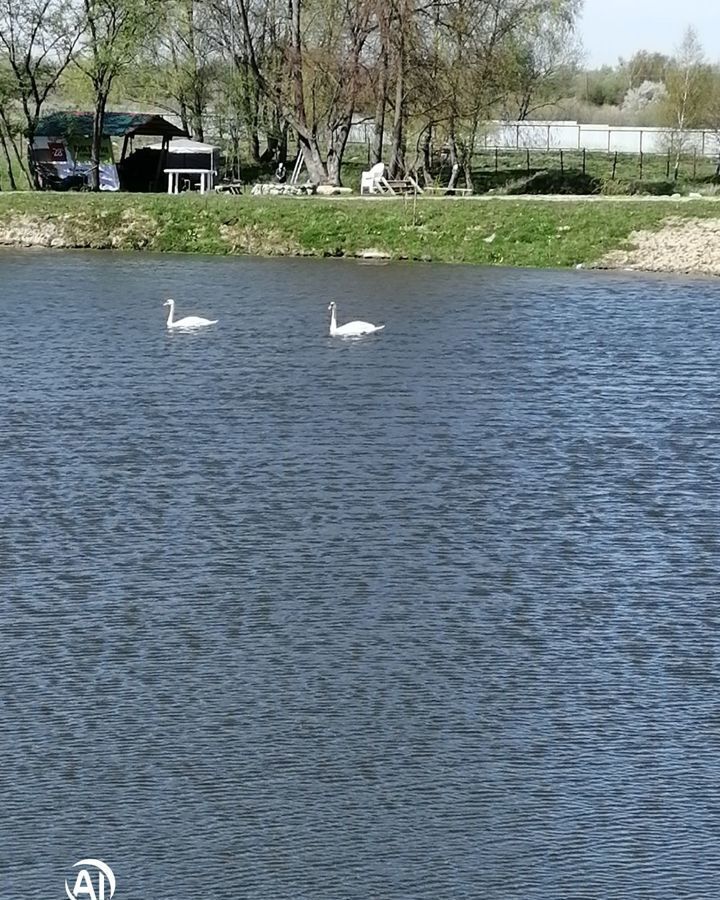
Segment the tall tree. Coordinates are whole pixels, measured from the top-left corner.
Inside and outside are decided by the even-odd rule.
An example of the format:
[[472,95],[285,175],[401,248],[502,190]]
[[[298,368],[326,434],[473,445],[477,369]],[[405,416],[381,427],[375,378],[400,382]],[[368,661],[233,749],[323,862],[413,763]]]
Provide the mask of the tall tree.
[[82,0],[87,26],[82,52],[75,61],[91,82],[94,96],[94,108],[90,163],[90,187],[96,191],[100,188],[99,169],[106,107],[111,89],[117,76],[133,62],[144,40],[158,20],[161,10],[161,0]]
[[[209,0],[212,13],[209,36],[212,46],[222,60],[222,77],[217,84],[218,94],[215,107],[223,111],[223,120],[233,134],[233,144],[237,141],[240,131],[244,131],[253,162],[260,162],[263,156],[271,156],[278,151],[284,157],[287,131],[277,99],[279,87],[284,77],[284,54],[287,41],[287,3],[273,0],[261,3],[256,0]],[[261,154],[261,130],[266,134],[268,144],[267,149]]]
[[227,0],[236,11],[235,18],[242,31],[244,57],[263,98],[276,109],[278,117],[296,133],[311,180],[340,184],[340,168],[359,94],[365,78],[362,54],[372,27],[371,0],[288,0],[285,10],[274,20],[274,48],[264,43],[264,31],[258,27],[266,6],[258,0]]
[[[439,134],[443,132],[452,169],[451,187],[462,174],[468,189],[472,187],[470,167],[480,125],[507,104],[507,97],[523,93],[528,105],[539,76],[535,55],[539,56],[538,41],[561,21],[571,24],[579,5],[578,0],[456,0],[452,4],[440,3],[425,8],[434,18],[424,26],[426,54],[432,59],[432,79],[422,94],[426,106],[421,115],[432,121],[434,130]],[[524,60],[525,74],[521,79],[518,72],[518,55]]]
[[667,95],[665,101],[665,112],[668,123],[673,130],[671,147],[675,156],[674,176],[677,180],[681,156],[687,145],[687,130],[703,124],[703,114],[707,108],[711,87],[711,72],[705,61],[704,52],[694,28],[689,27],[686,31],[677,53],[667,71],[666,80]]
[[210,50],[204,25],[209,11],[207,0],[171,0],[164,4],[165,21],[160,37],[161,60],[166,63],[166,93],[176,101],[183,126],[195,140],[204,141],[204,117],[210,98],[211,84]]
[[526,27],[513,34],[508,43],[507,65],[504,79],[508,94],[505,105],[507,117],[522,120],[546,106],[557,102],[571,91],[569,79],[574,73],[580,57],[580,47],[575,33],[574,10],[569,3],[553,7],[549,7],[530,19]]

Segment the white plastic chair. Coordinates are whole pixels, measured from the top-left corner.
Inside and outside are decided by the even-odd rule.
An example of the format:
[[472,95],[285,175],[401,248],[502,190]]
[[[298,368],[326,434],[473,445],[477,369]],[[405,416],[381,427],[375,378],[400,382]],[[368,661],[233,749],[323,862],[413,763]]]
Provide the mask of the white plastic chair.
[[382,161],[373,166],[367,171],[361,173],[360,193],[377,193],[382,192],[382,188],[380,180],[384,177],[385,169],[385,165]]

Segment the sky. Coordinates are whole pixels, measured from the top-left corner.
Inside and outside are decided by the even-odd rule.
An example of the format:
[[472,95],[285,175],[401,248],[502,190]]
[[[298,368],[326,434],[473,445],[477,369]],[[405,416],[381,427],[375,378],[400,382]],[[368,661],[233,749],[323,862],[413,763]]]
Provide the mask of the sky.
[[638,50],[658,51],[670,55],[676,50],[688,25],[694,27],[709,62],[720,62],[720,9],[715,0],[683,0],[679,3],[668,0],[584,0],[584,7],[578,29],[585,51],[585,66],[595,68],[604,64],[616,65],[619,57],[628,58]]

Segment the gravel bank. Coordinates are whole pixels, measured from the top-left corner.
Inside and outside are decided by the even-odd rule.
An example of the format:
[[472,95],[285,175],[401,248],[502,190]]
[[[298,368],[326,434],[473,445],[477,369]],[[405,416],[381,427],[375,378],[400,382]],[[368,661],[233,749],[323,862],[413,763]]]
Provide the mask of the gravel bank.
[[628,239],[630,249],[612,251],[592,267],[614,269],[695,274],[720,275],[720,219],[692,219],[670,218],[659,231],[633,231]]

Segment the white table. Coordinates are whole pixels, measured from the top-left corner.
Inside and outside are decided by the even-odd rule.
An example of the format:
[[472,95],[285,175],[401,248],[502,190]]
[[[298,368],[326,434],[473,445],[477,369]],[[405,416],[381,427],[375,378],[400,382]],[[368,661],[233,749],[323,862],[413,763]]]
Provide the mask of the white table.
[[200,175],[200,193],[205,193],[209,191],[212,186],[213,177],[215,173],[214,170],[193,168],[168,168],[164,170],[168,177],[168,185],[167,192],[170,194],[179,194],[180,175]]

